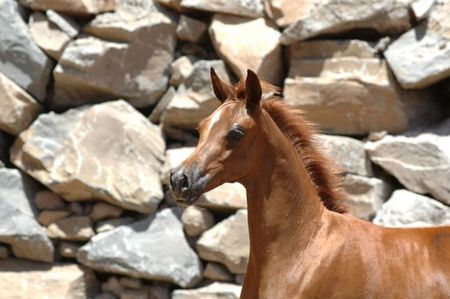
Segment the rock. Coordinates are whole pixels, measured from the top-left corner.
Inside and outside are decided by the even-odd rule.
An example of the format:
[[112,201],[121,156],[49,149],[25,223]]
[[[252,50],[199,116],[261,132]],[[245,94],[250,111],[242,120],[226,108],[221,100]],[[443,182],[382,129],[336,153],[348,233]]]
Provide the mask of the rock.
[[40,213],[38,217],[38,221],[41,225],[46,226],[48,226],[56,221],[61,219],[66,218],[70,215],[70,211],[47,210],[45,210]]
[[53,245],[46,235],[44,230],[38,223],[35,218],[35,208],[32,203],[32,201],[39,188],[36,183],[22,173],[15,169],[0,168],[0,242],[10,244],[13,253],[16,257],[21,258],[45,262],[52,262],[54,250]]
[[185,8],[200,10],[209,12],[213,12],[226,14],[230,14],[247,17],[264,17],[263,5],[261,0],[231,0],[227,1],[207,0],[181,0],[181,6]]
[[331,161],[335,161],[336,164],[342,172],[356,174],[366,176],[373,176],[372,166],[371,165],[364,148],[364,143],[356,139],[348,137],[340,136],[320,135],[318,141],[320,146],[324,153]]
[[119,298],[111,293],[107,292],[103,292],[99,294],[94,298],[97,299],[116,299]]
[[210,261],[222,263],[227,267],[229,271],[236,274],[245,273],[248,261],[249,249],[250,251],[247,221],[247,210],[239,210],[237,213],[217,224],[209,230],[203,233],[196,245],[197,251],[202,259]]
[[414,1],[411,5],[411,9],[416,20],[416,21],[420,21],[428,17],[430,13],[435,2],[434,0],[416,0],[418,1]]
[[84,201],[96,198],[124,208],[146,213],[154,212],[163,196],[159,173],[164,157],[165,144],[159,127],[154,125],[127,103],[123,101],[116,101],[70,110],[60,115],[52,113],[41,114],[31,127],[20,135],[11,149],[11,159],[14,164],[69,201]]
[[73,216],[67,218],[61,219],[49,225],[47,229],[47,233],[50,238],[65,240],[78,241],[84,241],[88,240],[95,235],[92,227],[92,223],[89,217],[83,216]]
[[202,207],[220,212],[228,212],[243,208],[247,208],[246,191],[242,185],[238,183],[226,183],[210,191],[203,194],[196,204]]
[[51,61],[38,47],[34,42],[29,31],[28,27],[20,15],[25,12],[19,6],[16,1],[10,0],[1,0],[0,5],[0,73],[2,73],[28,92],[34,97],[40,101],[44,100],[46,96],[46,90],[52,65]]
[[108,11],[114,10],[116,7],[116,0],[61,0],[56,1],[54,0],[18,0],[19,3],[34,10],[53,10],[66,13],[77,15],[95,14]]
[[133,289],[138,289],[142,288],[142,281],[138,279],[129,277],[122,277],[119,282],[124,288]]
[[214,281],[228,282],[232,282],[234,279],[232,274],[223,266],[217,263],[215,263],[209,262],[206,266],[205,271],[204,269],[203,275],[204,277]]
[[76,255],[78,251],[81,246],[80,244],[71,242],[62,241],[60,242],[59,243],[59,254],[64,257],[71,258],[76,258]]
[[229,81],[229,77],[224,64],[222,60],[200,60],[194,63],[192,72],[178,88],[177,93],[172,99],[161,116],[161,123],[166,127],[174,127],[193,130],[197,127],[198,122],[210,115],[213,111],[219,107],[220,103],[215,96],[213,92],[210,80],[210,68],[213,67],[218,75],[224,80]]
[[48,298],[93,298],[98,291],[98,283],[93,272],[82,268],[74,264],[49,265],[38,263],[12,259],[0,261],[0,279],[2,286],[0,289],[0,298],[9,299]]
[[384,202],[387,200],[391,193],[393,188],[382,180],[374,177],[370,178],[351,174],[347,174],[343,180],[342,185],[348,196],[346,203],[347,203],[351,214],[362,219],[369,220],[380,210]]
[[333,134],[364,135],[374,131],[402,132],[422,121],[431,121],[438,117],[442,110],[427,91],[408,92],[401,90],[389,70],[385,61],[376,57],[374,48],[365,41],[347,40],[338,41],[324,40],[297,43],[290,48],[290,70],[284,86],[284,97],[287,103],[293,107],[304,110],[306,119],[318,124],[322,131]]
[[102,220],[110,218],[118,218],[122,214],[123,210],[117,207],[113,206],[109,204],[100,202],[100,203],[95,204],[91,213],[90,216],[91,219],[96,222],[100,220]]
[[134,224],[122,226],[111,231],[97,235],[91,239],[89,243],[81,248],[78,253],[78,261],[91,268],[104,272],[117,273],[139,278],[172,282],[182,287],[191,287],[197,284],[202,278],[202,268],[200,260],[195,253],[189,246],[185,238],[181,222],[176,215],[176,211],[172,209],[164,209],[156,214]]
[[446,119],[448,120],[436,129],[426,130],[429,132],[419,134],[415,136],[387,136],[376,142],[370,142],[366,144],[366,148],[372,161],[394,176],[408,189],[417,193],[429,194],[446,204],[450,204],[450,190],[447,185],[450,180],[450,119]]
[[172,299],[204,299],[208,298],[209,299],[236,299],[240,298],[241,287],[237,285],[225,283],[214,282],[210,285],[198,289],[186,290],[175,290],[172,295]]
[[428,197],[416,194],[406,190],[396,190],[388,201],[383,206],[381,211],[377,215],[374,220],[374,223],[385,226],[392,227],[420,227],[425,226],[450,225],[450,208],[439,202]]
[[299,19],[302,19],[309,15],[316,6],[322,3],[318,0],[311,0],[299,2],[296,0],[267,0],[265,6],[267,15],[280,27],[286,27],[290,25]]
[[159,101],[153,110],[149,117],[149,120],[156,124],[160,123],[161,116],[166,108],[167,106],[176,94],[176,91],[174,87],[170,86],[169,88]]
[[417,89],[429,86],[445,78],[450,76],[450,21],[448,17],[448,12],[450,9],[450,2],[444,0],[442,3],[436,4],[428,20],[419,24],[414,28],[408,31],[402,35],[392,43],[388,47],[384,54],[400,85],[406,89]]
[[43,112],[43,107],[20,87],[0,72],[0,105],[2,108],[0,111],[0,129],[8,133],[8,134],[17,135],[28,127],[36,118],[39,114]]
[[188,56],[182,56],[172,62],[171,67],[171,75],[170,84],[174,86],[179,86],[185,79],[189,77],[193,70],[193,64],[195,61],[194,57]]
[[109,231],[119,227],[123,225],[125,225],[129,224],[133,222],[133,218],[129,217],[122,217],[124,218],[119,218],[101,221],[96,224],[96,228],[95,229],[97,233],[100,233]]
[[117,296],[118,297],[120,297],[124,289],[120,284],[119,279],[115,277],[109,277],[109,278],[106,282],[102,284],[102,290],[106,292],[108,292]]
[[10,145],[12,142],[13,141],[11,136],[8,135],[0,130],[0,167],[5,167],[5,163],[6,165],[8,160],[9,162],[9,151]]
[[209,31],[211,40],[219,56],[225,60],[237,78],[245,77],[248,68],[257,73],[261,79],[268,81],[273,84],[280,84],[283,72],[282,53],[282,49],[279,43],[280,34],[276,27],[269,21],[262,18],[252,19],[223,15],[214,15]]
[[120,299],[146,299],[148,298],[146,289],[142,289],[138,290],[125,290],[123,291],[121,296]]
[[95,36],[85,36],[69,43],[54,71],[55,84],[53,97],[50,103],[57,108],[72,107],[84,104],[120,98],[124,98],[137,107],[144,107],[156,103],[166,89],[168,82],[169,65],[172,61],[176,40],[175,33],[176,25],[169,15],[163,13],[152,6],[147,10],[139,10],[135,7],[121,8],[115,12],[98,15],[85,27],[84,31]]
[[47,190],[42,190],[37,193],[34,199],[34,201],[37,207],[41,210],[59,210],[64,209],[65,205],[65,204],[61,197],[57,194],[51,191]]
[[48,55],[57,61],[60,58],[63,51],[67,44],[71,41],[71,37],[61,30],[47,19],[46,15],[41,12],[35,12],[30,16],[29,23],[29,27],[31,35],[38,46]]
[[72,39],[74,39],[79,34],[80,30],[80,25],[73,20],[73,19],[58,13],[52,10],[47,10],[46,12],[46,16],[49,21],[55,25]]
[[307,14],[303,15],[282,32],[281,42],[286,45],[294,43],[296,41],[303,40],[320,35],[327,34],[336,34],[355,29],[371,29],[376,31],[382,35],[393,35],[404,31],[411,27],[409,16],[409,5],[412,0],[396,0],[392,1],[378,0],[368,0],[356,2],[344,2],[337,0],[328,0],[326,4],[318,5]]
[[82,205],[80,203],[76,202],[71,202],[68,206],[68,210],[75,215],[79,216],[83,216],[84,214],[84,209]]
[[8,258],[10,254],[9,251],[9,250],[6,246],[0,245],[0,260]]
[[148,293],[148,299],[169,299],[171,298],[169,289],[167,286],[153,285],[154,286],[149,286],[147,287]]
[[181,6],[181,0],[154,0],[158,3],[179,13],[183,13],[187,11],[188,10],[182,7]]
[[184,15],[181,15],[178,24],[176,31],[176,34],[179,40],[196,43],[198,42],[205,32],[207,28],[207,25],[201,21],[188,17]]
[[201,235],[205,231],[212,227],[215,224],[214,217],[210,212],[202,208],[195,206],[188,206],[183,212],[181,219],[185,231],[188,236],[195,237]]

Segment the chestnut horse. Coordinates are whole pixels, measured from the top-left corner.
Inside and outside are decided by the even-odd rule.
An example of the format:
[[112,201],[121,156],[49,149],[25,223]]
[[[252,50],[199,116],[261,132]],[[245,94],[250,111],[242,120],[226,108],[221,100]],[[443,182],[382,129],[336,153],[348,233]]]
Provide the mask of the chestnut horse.
[[223,103],[214,113],[199,124],[199,139],[198,146],[189,158],[171,172],[170,184],[179,201],[191,204],[203,193],[227,182],[239,182],[245,186],[247,192],[249,232],[250,236],[250,256],[241,296],[246,299],[337,298],[450,298],[450,227],[420,228],[384,228],[358,219],[348,214],[342,202],[343,194],[339,191],[337,178],[329,163],[318,150],[313,140],[314,132],[311,127],[296,110],[290,109],[277,98],[279,91],[268,83],[260,81],[254,72],[248,71],[247,78],[232,86],[220,80],[212,69],[211,76],[215,96]]

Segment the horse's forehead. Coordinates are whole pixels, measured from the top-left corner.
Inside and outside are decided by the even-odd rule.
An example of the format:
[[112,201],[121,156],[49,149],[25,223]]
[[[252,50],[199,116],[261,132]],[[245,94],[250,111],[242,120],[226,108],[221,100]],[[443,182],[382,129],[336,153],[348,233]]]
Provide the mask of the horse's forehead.
[[235,122],[241,116],[242,107],[236,103],[230,103],[221,106],[210,115],[207,119],[205,125],[205,129],[206,133],[210,132],[213,128],[220,128],[220,126],[227,128],[230,124]]

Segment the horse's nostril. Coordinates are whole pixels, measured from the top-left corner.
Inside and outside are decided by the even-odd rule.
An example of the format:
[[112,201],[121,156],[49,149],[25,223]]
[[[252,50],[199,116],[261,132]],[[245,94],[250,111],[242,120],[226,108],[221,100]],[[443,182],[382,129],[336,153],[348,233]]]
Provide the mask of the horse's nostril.
[[181,188],[185,188],[189,187],[189,183],[188,178],[185,174],[182,174],[182,176],[179,182]]

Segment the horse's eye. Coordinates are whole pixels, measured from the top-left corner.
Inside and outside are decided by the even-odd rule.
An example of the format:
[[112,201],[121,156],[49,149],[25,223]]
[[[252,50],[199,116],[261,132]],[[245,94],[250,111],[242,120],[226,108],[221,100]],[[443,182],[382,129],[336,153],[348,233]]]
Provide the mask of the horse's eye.
[[239,127],[233,127],[228,133],[227,139],[230,146],[234,146],[239,143],[239,142],[241,139],[245,134],[243,128]]

